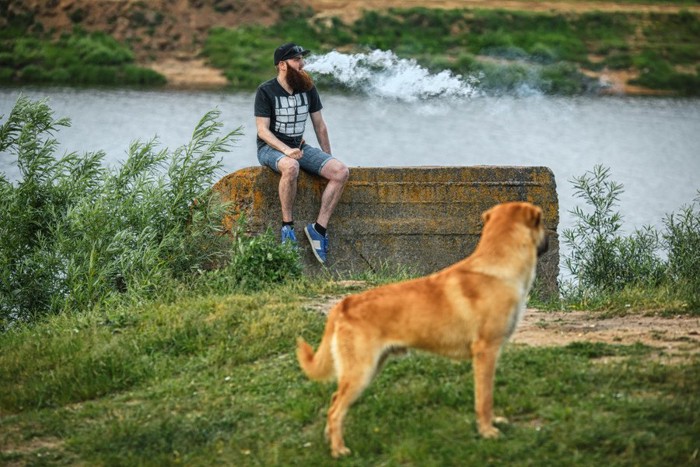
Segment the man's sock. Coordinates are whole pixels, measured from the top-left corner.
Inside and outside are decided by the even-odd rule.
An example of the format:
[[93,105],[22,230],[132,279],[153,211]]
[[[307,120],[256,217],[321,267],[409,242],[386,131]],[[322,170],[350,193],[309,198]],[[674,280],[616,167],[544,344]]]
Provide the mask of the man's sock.
[[294,226],[294,222],[293,221],[287,222],[283,221],[282,226],[290,226],[293,230]]
[[326,227],[322,226],[316,222],[313,227],[317,232],[323,236],[325,236],[327,231]]

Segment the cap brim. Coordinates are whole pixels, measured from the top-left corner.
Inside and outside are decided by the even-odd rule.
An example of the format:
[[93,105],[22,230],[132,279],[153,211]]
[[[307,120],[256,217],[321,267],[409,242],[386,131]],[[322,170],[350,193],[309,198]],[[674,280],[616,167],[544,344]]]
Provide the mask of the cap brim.
[[311,52],[308,50],[304,50],[303,52],[299,53],[290,54],[289,56],[286,56],[279,61],[284,61],[292,59],[296,57],[302,57],[307,55]]
[[288,58],[286,60],[301,56],[303,56],[302,57],[307,55],[311,52],[308,50],[304,50],[303,52],[292,55]]

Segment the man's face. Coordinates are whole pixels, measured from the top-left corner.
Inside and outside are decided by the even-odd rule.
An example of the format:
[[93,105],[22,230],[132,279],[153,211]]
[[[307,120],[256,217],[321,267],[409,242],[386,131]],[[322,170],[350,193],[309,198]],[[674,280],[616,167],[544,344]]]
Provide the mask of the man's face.
[[294,57],[285,61],[287,65],[287,67],[290,67],[299,72],[303,70],[305,63],[303,56],[299,55],[299,56]]

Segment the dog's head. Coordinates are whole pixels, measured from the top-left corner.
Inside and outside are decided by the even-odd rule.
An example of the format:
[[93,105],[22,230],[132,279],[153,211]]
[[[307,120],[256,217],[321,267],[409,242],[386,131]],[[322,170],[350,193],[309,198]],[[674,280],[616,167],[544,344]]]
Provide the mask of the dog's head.
[[527,233],[525,236],[532,244],[536,250],[538,257],[543,255],[548,249],[548,239],[544,225],[542,209],[534,204],[527,202],[510,202],[497,205],[482,214],[482,218],[484,223],[484,231],[494,229],[502,230],[507,229],[527,229]]

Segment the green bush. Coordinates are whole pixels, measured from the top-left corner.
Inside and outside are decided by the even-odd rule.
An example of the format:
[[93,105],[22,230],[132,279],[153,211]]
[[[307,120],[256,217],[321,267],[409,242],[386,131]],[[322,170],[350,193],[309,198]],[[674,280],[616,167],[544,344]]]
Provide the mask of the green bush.
[[21,37],[11,40],[4,40],[3,47],[11,50],[9,63],[15,71],[0,75],[0,80],[5,82],[16,81],[27,83],[94,84],[125,85],[136,84],[165,84],[165,77],[151,70],[139,67],[133,64],[134,56],[131,51],[106,34],[98,32],[89,33],[77,30],[70,34],[64,34],[57,40],[42,39],[41,37]]
[[159,85],[167,83],[165,77],[151,69],[139,67],[134,65],[125,65],[122,69],[120,75],[123,83],[131,85]]
[[[249,236],[244,234],[245,223],[239,225],[235,236],[233,257],[228,265],[220,271],[212,276],[224,276],[231,285],[241,287],[246,290],[260,290],[271,284],[280,283],[292,278],[298,277],[301,273],[301,264],[297,250],[288,243],[280,244],[279,239],[270,229],[258,236]],[[225,287],[219,291],[224,292],[229,287]],[[211,281],[214,278],[206,278]]]
[[657,233],[648,226],[628,237],[622,237],[619,233],[622,226],[622,216],[614,210],[624,186],[609,179],[610,169],[595,165],[594,170],[572,180],[576,197],[582,198],[594,211],[586,214],[579,206],[571,212],[577,220],[573,228],[564,230],[563,234],[564,240],[571,250],[570,256],[565,258],[565,265],[577,280],[577,289],[602,292],[621,290],[627,286],[643,284],[653,286],[659,285],[663,275],[663,265],[656,252],[660,245]]
[[16,321],[30,321],[47,314],[86,310],[118,297],[135,301],[167,296],[179,285],[209,277],[201,270],[230,263],[231,284],[249,288],[283,280],[298,273],[298,257],[267,236],[250,238],[239,235],[235,243],[220,234],[221,218],[227,207],[210,191],[221,167],[220,153],[228,151],[239,129],[219,137],[218,111],[208,112],[196,126],[190,143],[171,152],[156,150],[155,141],[131,143],[126,161],[119,168],[108,170],[102,164],[104,153],[70,154],[55,158],[57,143],[52,134],[70,123],[67,119],[54,120],[52,111],[44,101],[33,102],[21,96],[0,131],[0,151],[15,156],[21,176],[14,184],[0,173],[0,304],[0,331]]
[[619,70],[631,68],[633,65],[633,61],[632,57],[629,53],[623,52],[613,52],[608,55],[604,62],[605,65],[611,69],[615,70]]
[[594,80],[582,74],[575,65],[568,63],[557,63],[555,64],[546,66],[541,69],[539,78],[543,83],[539,85],[539,89],[548,94],[563,95],[582,94],[595,86]]
[[203,48],[203,52],[213,65],[224,70],[227,78],[234,87],[243,88],[254,88],[264,80],[273,76],[274,68],[272,56],[275,48],[280,45],[281,41],[267,36],[263,28],[255,26],[236,29],[215,28],[210,31]]
[[574,227],[563,231],[564,242],[572,250],[564,259],[564,264],[573,276],[573,281],[565,286],[563,291],[567,299],[578,299],[612,294],[637,287],[644,290],[658,289],[663,296],[670,289],[673,296],[682,300],[694,310],[700,305],[700,266],[697,261],[700,256],[700,211],[694,206],[685,207],[679,214],[670,214],[664,219],[666,229],[661,233],[648,226],[636,230],[629,236],[621,236],[622,218],[614,209],[623,190],[622,185],[610,180],[610,169],[596,165],[593,170],[573,179],[575,194],[594,209],[589,214],[577,206],[572,212],[576,219]]
[[633,84],[637,84],[654,89],[669,90],[674,90],[686,95],[696,95],[700,94],[700,74],[697,73],[693,74],[677,72],[673,67],[670,62],[657,53],[649,50],[647,50],[634,58],[633,61],[634,66],[641,71],[638,78],[631,81]]
[[668,270],[673,281],[683,289],[691,299],[691,305],[696,307],[700,306],[700,193],[694,204],[681,209],[679,213],[671,213],[664,219],[665,229],[663,237],[668,253]]

